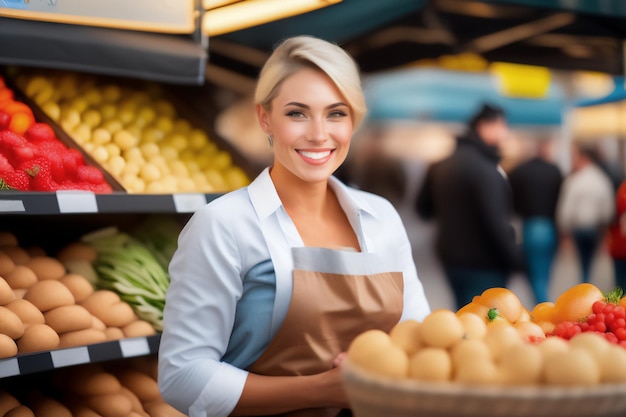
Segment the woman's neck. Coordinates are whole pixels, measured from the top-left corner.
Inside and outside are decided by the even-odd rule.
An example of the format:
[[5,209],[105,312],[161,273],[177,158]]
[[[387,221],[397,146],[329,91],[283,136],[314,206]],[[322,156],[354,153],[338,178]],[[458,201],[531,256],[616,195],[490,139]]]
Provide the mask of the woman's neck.
[[272,180],[283,205],[289,214],[295,213],[306,214],[311,218],[315,218],[322,215],[326,208],[329,201],[329,194],[333,194],[329,189],[327,180],[316,182],[310,182],[304,181],[280,165],[276,165],[271,168],[270,173]]

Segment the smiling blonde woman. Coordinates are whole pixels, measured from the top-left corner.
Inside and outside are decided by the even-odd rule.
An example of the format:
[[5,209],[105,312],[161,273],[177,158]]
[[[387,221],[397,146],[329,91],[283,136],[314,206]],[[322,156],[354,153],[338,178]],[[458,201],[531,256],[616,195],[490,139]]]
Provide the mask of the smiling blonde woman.
[[159,358],[159,383],[164,399],[190,417],[244,415],[336,416],[350,413],[339,369],[346,349],[355,336],[368,329],[390,330],[399,320],[424,318],[430,310],[416,271],[409,242],[402,220],[392,205],[381,197],[345,186],[332,176],[348,153],[353,132],[364,118],[366,109],[358,68],[352,58],[339,46],[314,37],[300,36],[287,39],[275,49],[260,73],[255,97],[258,121],[273,146],[274,160],[248,187],[228,193],[195,212],[179,236],[179,245],[170,265],[171,282],[167,295]]

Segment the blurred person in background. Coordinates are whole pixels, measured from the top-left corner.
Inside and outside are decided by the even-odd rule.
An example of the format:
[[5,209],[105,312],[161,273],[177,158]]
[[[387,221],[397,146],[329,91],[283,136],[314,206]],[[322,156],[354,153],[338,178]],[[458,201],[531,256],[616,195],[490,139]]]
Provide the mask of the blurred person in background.
[[558,234],[556,224],[556,210],[563,177],[560,169],[550,158],[550,141],[542,140],[537,143],[537,149],[534,156],[513,168],[508,175],[513,195],[513,203],[514,211],[520,218],[522,222],[522,240],[525,265],[528,279],[537,303],[548,301],[549,297],[548,291],[552,265],[558,249]]
[[457,139],[457,147],[450,156],[430,166],[414,206],[422,218],[435,220],[438,230],[437,251],[456,301],[457,309],[470,302],[474,296],[491,287],[506,287],[509,276],[520,264],[520,255],[516,246],[514,230],[510,222],[512,215],[512,199],[510,187],[504,172],[499,166],[500,156],[499,146],[510,132],[504,109],[485,103],[471,119],[467,131]]
[[349,156],[344,164],[333,174],[346,184],[359,189],[382,196],[391,202],[394,206],[398,207],[404,199],[407,186],[407,177],[402,161],[390,154],[384,145],[385,138],[383,128],[376,126],[371,126],[369,134],[361,139],[359,144],[351,149]]
[[608,244],[608,250],[612,260],[614,269],[615,285],[620,287],[626,291],[626,181],[623,181],[616,193],[616,203],[615,205],[616,213],[614,222],[610,225]]
[[598,156],[592,148],[584,146],[572,146],[572,172],[564,179],[557,206],[557,224],[560,231],[565,236],[571,237],[578,253],[582,275],[582,282],[590,282],[592,262],[597,251],[601,246],[608,227],[614,219],[615,209],[614,187],[610,179],[601,167],[596,163]]

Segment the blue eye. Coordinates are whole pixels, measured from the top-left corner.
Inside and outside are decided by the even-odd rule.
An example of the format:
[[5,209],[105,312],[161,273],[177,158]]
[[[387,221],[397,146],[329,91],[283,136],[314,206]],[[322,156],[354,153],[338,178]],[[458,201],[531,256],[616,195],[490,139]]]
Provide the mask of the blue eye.
[[291,111],[286,114],[288,117],[299,118],[304,117],[304,113],[300,112],[302,111],[292,110],[294,111]]
[[333,118],[337,118],[346,117],[347,115],[345,112],[337,110],[338,111],[334,111],[329,114],[329,117]]

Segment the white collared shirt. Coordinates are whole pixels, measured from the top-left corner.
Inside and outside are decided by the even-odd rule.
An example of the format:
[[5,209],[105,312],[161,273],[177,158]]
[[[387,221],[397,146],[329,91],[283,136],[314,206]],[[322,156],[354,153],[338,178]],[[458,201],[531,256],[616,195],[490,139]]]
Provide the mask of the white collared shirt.
[[[177,250],[171,261],[169,270],[171,278],[164,314],[164,325],[159,352],[159,384],[163,397],[180,411],[193,417],[202,416],[226,417],[231,413],[240,398],[248,372],[220,360],[228,348],[238,302],[243,295],[243,279],[252,267],[271,258],[276,276],[276,291],[270,332],[266,340],[271,340],[286,315],[291,295],[293,262],[290,248],[304,246],[299,233],[282,205],[269,174],[269,169],[265,169],[248,187],[224,195],[195,212],[180,234]],[[362,251],[379,253],[389,260],[391,271],[402,271],[404,278],[404,307],[401,320],[412,319],[422,320],[430,311],[421,283],[418,278],[409,241],[402,220],[393,206],[383,198],[347,187],[332,177],[331,184],[356,234]]]
[[570,232],[576,229],[595,228],[608,226],[612,220],[615,212],[615,192],[608,176],[598,167],[593,163],[566,177],[562,185],[556,212],[557,224],[561,230]]

